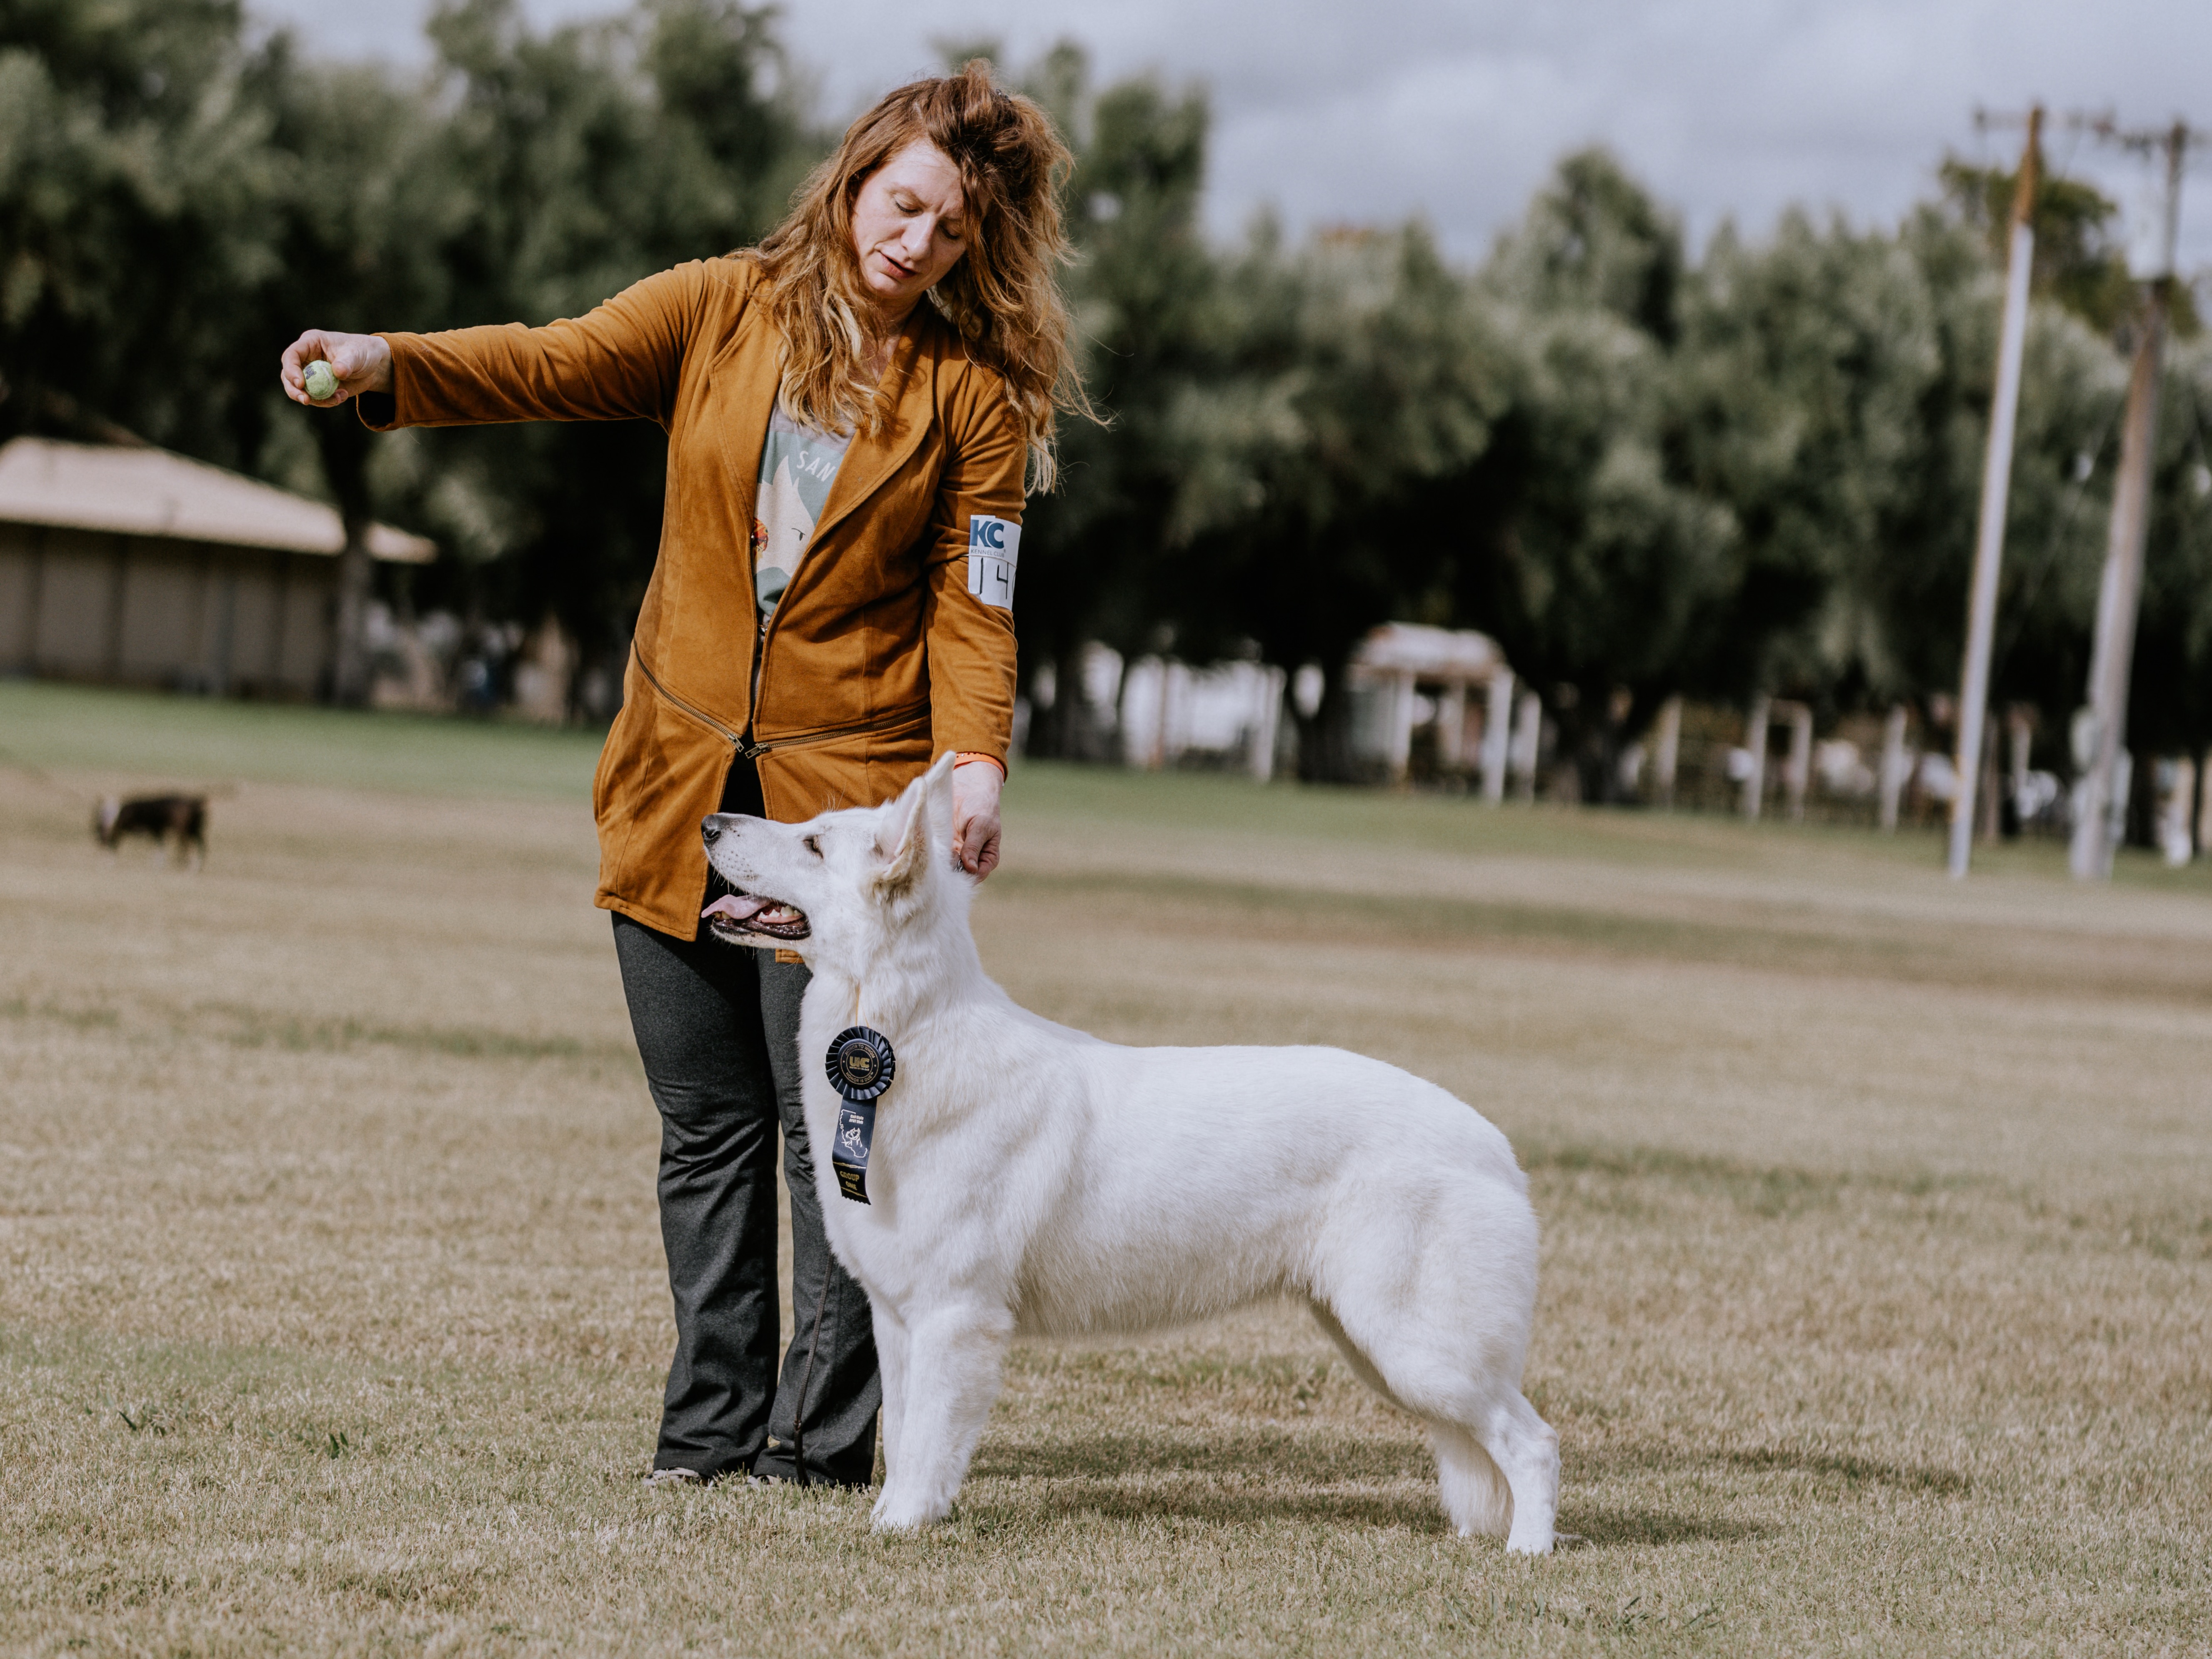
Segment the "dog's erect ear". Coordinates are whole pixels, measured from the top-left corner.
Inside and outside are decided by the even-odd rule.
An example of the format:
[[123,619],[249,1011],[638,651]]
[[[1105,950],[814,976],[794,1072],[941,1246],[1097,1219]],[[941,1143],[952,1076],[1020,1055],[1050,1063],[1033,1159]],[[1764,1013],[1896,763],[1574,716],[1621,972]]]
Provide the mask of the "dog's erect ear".
[[898,845],[877,878],[878,889],[887,897],[902,895],[915,886],[927,867],[936,805],[940,797],[945,798],[948,822],[951,773],[957,757],[949,751],[904,790],[897,805],[903,815]]

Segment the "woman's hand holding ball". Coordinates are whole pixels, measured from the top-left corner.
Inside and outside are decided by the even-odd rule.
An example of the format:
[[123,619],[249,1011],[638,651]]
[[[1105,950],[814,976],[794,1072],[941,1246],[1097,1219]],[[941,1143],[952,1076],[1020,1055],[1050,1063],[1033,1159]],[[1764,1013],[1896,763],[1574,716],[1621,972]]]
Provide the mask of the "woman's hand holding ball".
[[280,380],[287,396],[295,402],[316,407],[331,408],[369,391],[389,391],[392,384],[391,348],[380,336],[343,334],[310,329],[287,348],[281,361]]

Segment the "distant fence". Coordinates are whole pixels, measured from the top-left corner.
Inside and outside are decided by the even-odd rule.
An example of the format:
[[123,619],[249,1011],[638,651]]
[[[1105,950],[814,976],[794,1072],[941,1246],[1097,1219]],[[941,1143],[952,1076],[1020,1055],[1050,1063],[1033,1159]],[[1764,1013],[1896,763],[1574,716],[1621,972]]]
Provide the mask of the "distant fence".
[[[1945,824],[1957,787],[1949,726],[1911,708],[1822,721],[1805,705],[1760,698],[1743,708],[1677,700],[1619,754],[1611,795],[1620,803],[1663,810],[1889,830],[1932,829]],[[1263,781],[1296,771],[1298,714],[1310,714],[1319,697],[1319,670],[1291,673],[1253,661],[1195,666],[1152,656],[1130,662],[1096,643],[1084,655],[1073,757],[1144,769],[1237,771]],[[1558,714],[1499,665],[1490,684],[1410,674],[1354,676],[1344,722],[1353,775],[1376,784],[1489,798],[1571,802],[1584,798],[1583,773],[1559,745]],[[2032,764],[2037,738],[2030,710],[2008,708],[1994,718],[1979,805],[1983,834],[2063,837],[2070,828],[2069,792],[2059,771]],[[2212,767],[2203,774],[2185,757],[2155,760],[2136,793],[2153,838],[2171,864],[2188,862],[2212,813]],[[1048,674],[1032,684],[1039,710],[1051,707],[1056,690]],[[1016,715],[1024,731],[1036,711],[1025,698]]]

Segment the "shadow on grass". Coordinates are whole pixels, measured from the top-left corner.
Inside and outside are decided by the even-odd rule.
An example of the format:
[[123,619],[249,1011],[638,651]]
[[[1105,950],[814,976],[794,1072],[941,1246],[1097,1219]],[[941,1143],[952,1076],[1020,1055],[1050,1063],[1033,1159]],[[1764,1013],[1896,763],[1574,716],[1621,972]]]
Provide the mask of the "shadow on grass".
[[1568,1192],[1577,1176],[1629,1183],[1653,1180],[1702,1196],[1724,1199],[1749,1212],[1772,1218],[1832,1206],[1849,1193],[1874,1194],[1910,1200],[1924,1200],[1953,1194],[1990,1190],[1992,1183],[1968,1176],[1919,1172],[1887,1173],[1873,1170],[1817,1171],[1784,1166],[1760,1165],[1737,1159],[1648,1146],[1606,1147],[1533,1141],[1522,1151],[1523,1167],[1532,1176],[1553,1176]]
[[1878,1485],[1905,1491],[1927,1492],[1941,1495],[1961,1495],[1972,1489],[1968,1478],[1956,1471],[1934,1467],[1894,1464],[1849,1454],[1835,1454],[1772,1448],[1726,1453],[1722,1460],[1736,1468],[1757,1470],[1781,1469],[1839,1479],[1851,1485]]
[[1733,1521],[1714,1516],[1674,1515],[1649,1509],[1587,1508],[1571,1504],[1563,1509],[1559,1522],[1561,1531],[1578,1535],[1580,1549],[1626,1546],[1662,1547],[1699,1542],[1740,1542],[1770,1535],[1776,1528],[1767,1524]]
[[[1209,1437],[1188,1448],[1153,1441],[1125,1443],[1102,1437],[1012,1449],[978,1458],[973,1472],[977,1477],[1034,1484],[1019,1500],[1046,1517],[1121,1520],[1166,1517],[1236,1526],[1260,1520],[1287,1520],[1407,1531],[1428,1537],[1449,1535],[1425,1449],[1403,1443],[1366,1444],[1364,1456],[1346,1457],[1351,1448],[1341,1437],[1249,1436]],[[1771,1534],[1771,1525],[1639,1508],[1589,1508],[1571,1503],[1559,1524],[1588,1547],[1742,1541]]]
[[984,1447],[972,1466],[976,1475],[1010,1480],[1110,1480],[1136,1476],[1229,1477],[1308,1486],[1434,1479],[1434,1466],[1425,1445],[1414,1441],[1319,1429],[1308,1432],[1263,1430],[1165,1435],[1093,1436]]
[[1777,1472],[1807,1474],[1853,1486],[1880,1486],[1899,1492],[1960,1497],[1972,1490],[1972,1481],[1964,1474],[1940,1467],[1890,1462],[1851,1453],[1772,1446],[1730,1449],[1696,1449],[1644,1444],[1579,1449],[1575,1462],[1584,1474],[1626,1476],[1662,1471],[1713,1470],[1717,1466],[1756,1473]]
[[1042,1517],[1129,1522],[1164,1518],[1238,1527],[1261,1521],[1309,1522],[1349,1527],[1398,1529],[1419,1535],[1448,1535],[1450,1530],[1433,1491],[1420,1493],[1322,1487],[1285,1492],[1243,1485],[1224,1488],[1194,1478],[1167,1478],[1127,1483],[1109,1480],[1063,1480],[1025,1497]]

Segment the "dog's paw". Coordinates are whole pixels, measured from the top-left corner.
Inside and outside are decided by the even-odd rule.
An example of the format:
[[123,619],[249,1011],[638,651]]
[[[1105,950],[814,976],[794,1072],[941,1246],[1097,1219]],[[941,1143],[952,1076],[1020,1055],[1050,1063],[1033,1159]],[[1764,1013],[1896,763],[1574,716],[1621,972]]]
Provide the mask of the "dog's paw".
[[951,1510],[951,1502],[932,1502],[926,1498],[914,1498],[888,1486],[877,1500],[872,1510],[872,1529],[883,1533],[911,1533],[947,1519]]

